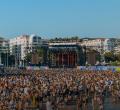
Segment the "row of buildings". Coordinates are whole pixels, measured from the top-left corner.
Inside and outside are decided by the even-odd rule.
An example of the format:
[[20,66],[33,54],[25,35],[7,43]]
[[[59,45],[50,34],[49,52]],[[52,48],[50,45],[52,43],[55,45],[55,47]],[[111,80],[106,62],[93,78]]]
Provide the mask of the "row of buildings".
[[[3,38],[0,38],[0,64],[3,64],[7,66],[9,65],[8,62],[10,54],[15,56],[15,65],[17,66],[22,64],[22,65],[24,64],[25,56],[29,53],[35,52],[37,48],[42,47],[46,49],[46,53],[49,57],[50,52],[52,52],[51,57],[47,61],[45,57],[46,64],[49,63],[49,64],[54,66],[59,65],[61,66],[66,65],[85,65],[86,62],[92,64],[90,65],[94,65],[97,62],[96,57],[97,55],[98,57],[98,53],[102,56],[105,52],[112,51],[118,52],[120,51],[119,46],[119,40],[117,39],[109,38],[84,38],[80,40],[71,41],[52,41],[43,39],[39,36],[35,35],[23,35],[7,40]],[[101,57],[102,61],[104,61],[104,58]],[[80,60],[83,59],[84,59],[84,61]],[[63,53],[65,54],[62,54]]]
[[[36,35],[20,35],[22,36],[18,36],[18,37],[7,40],[3,38],[0,38],[0,64],[8,65],[8,57],[7,59],[8,55],[14,55],[15,57],[15,64],[16,66],[21,64],[28,52],[29,53],[35,51],[36,48],[40,47],[45,40],[42,40],[41,37],[40,37]],[[6,60],[3,59],[5,58]]]

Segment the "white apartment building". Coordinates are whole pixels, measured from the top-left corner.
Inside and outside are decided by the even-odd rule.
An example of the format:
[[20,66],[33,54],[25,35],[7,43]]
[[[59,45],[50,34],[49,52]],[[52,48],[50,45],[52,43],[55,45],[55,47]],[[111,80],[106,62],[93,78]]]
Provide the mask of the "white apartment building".
[[40,47],[42,45],[42,41],[41,37],[40,37],[36,35],[22,35],[15,38],[11,39],[10,39],[9,43],[10,47],[10,54],[15,55],[15,59],[16,65],[21,63],[21,61],[23,61],[27,53],[32,52],[38,47]]
[[113,43],[111,39],[100,38],[96,38],[98,39],[88,40],[89,39],[83,40],[83,41],[81,45],[83,45],[89,48],[95,49],[96,50],[101,53],[103,50],[104,52],[113,50],[114,46],[114,41]]
[[103,48],[105,52],[110,51],[112,51],[114,48],[114,41],[113,41],[110,39],[105,39],[104,42],[104,48]]
[[17,62],[17,63],[25,57],[25,53],[27,52],[26,48],[27,49],[26,47],[28,47],[29,37],[28,35],[24,35],[17,37],[12,39],[11,38],[9,42],[10,50],[10,54],[15,55],[15,59]]
[[120,45],[116,46],[114,49],[114,53],[116,54],[120,53]]

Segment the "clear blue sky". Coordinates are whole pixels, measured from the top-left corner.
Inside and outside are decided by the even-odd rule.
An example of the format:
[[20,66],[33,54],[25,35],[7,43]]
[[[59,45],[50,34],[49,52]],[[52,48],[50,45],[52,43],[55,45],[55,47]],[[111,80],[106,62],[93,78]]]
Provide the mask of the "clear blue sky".
[[30,34],[34,33],[44,37],[58,37],[75,36],[75,35],[83,37],[116,37],[120,36],[120,0],[0,0],[0,36],[6,37],[8,38],[23,34]]

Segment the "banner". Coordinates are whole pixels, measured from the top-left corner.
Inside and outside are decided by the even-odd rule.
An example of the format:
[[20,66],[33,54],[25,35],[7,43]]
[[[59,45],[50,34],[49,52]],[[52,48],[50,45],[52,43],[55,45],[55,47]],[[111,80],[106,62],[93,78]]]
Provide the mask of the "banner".
[[80,66],[80,70],[86,70],[99,71],[108,71],[106,70],[116,71],[120,72],[120,66]]
[[118,67],[114,70],[117,72],[120,72],[120,67]]
[[39,70],[48,69],[48,67],[46,66],[40,66],[42,67],[34,66],[29,66],[25,69],[30,70]]

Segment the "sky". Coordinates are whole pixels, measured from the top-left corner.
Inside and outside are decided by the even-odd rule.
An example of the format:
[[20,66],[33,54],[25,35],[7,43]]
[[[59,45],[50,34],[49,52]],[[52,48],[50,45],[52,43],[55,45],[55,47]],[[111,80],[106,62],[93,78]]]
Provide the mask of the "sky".
[[0,0],[0,35],[1,37],[12,38],[18,36],[22,34],[36,34],[44,38],[63,37],[75,36],[86,37],[120,37],[120,0]]

